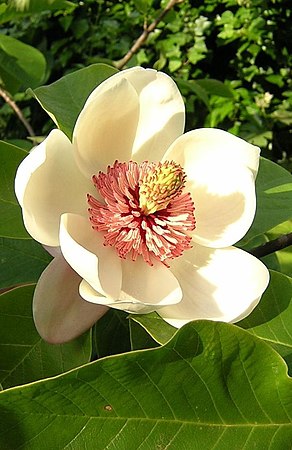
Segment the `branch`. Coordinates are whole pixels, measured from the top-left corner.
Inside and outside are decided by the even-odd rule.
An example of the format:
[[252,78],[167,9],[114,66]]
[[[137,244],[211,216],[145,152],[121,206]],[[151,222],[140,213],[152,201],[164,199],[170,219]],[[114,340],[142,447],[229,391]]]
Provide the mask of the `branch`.
[[15,113],[24,126],[31,137],[35,136],[34,130],[25,118],[22,113],[22,112],[15,102],[11,97],[8,92],[3,89],[0,86],[0,95],[4,100],[11,108]]
[[292,232],[287,234],[283,235],[276,239],[254,248],[249,251],[249,253],[259,258],[263,257],[292,245]]
[[160,14],[149,26],[145,28],[143,32],[131,48],[124,57],[115,64],[116,67],[121,70],[145,42],[147,40],[148,36],[151,32],[155,30],[155,29],[159,23],[164,17],[175,5],[175,4],[180,3],[185,0],[170,0],[166,7],[165,8]]

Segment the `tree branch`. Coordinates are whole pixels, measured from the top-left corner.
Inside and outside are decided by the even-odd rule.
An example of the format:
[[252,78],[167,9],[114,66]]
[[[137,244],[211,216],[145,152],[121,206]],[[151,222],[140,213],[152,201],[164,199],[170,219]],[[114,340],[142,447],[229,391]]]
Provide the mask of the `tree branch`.
[[180,3],[185,0],[170,0],[166,7],[165,8],[160,14],[149,26],[145,28],[143,32],[131,48],[127,53],[121,60],[117,61],[115,65],[118,69],[122,69],[144,43],[147,39],[149,34],[153,31],[155,30],[155,29],[159,23],[164,17],[175,5],[175,4]]
[[283,235],[276,239],[268,242],[252,249],[248,251],[251,254],[258,258],[259,258],[263,257],[292,245],[292,232],[287,234]]
[[34,130],[25,118],[22,113],[22,112],[15,102],[11,97],[7,91],[0,87],[0,95],[4,100],[11,108],[25,127],[28,133],[31,137],[35,136]]

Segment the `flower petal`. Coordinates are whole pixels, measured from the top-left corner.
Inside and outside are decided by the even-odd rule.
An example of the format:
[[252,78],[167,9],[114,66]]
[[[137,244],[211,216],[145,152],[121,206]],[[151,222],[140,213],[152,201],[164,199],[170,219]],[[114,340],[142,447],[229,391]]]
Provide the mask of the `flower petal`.
[[172,305],[178,303],[182,297],[182,292],[178,282],[170,270],[160,263],[156,263],[153,267],[147,265],[141,258],[136,261],[124,260],[122,262],[123,277],[122,282],[121,292],[119,296],[116,300],[101,298],[100,294],[93,289],[89,284],[83,281],[80,286],[80,295],[90,302],[107,305],[107,306],[133,313],[145,313],[152,312],[166,305]]
[[258,171],[260,150],[259,148],[232,134],[223,130],[214,128],[204,128],[191,131],[180,137],[169,149],[163,160],[174,158],[178,162],[181,160],[190,163],[194,162],[202,164],[202,162],[209,166],[213,163],[232,167],[235,166],[245,167],[251,170],[255,177]]
[[133,143],[135,138],[137,125],[139,117],[139,103],[137,94],[135,90],[125,78],[114,78],[103,83],[103,89],[96,88],[93,97],[89,97],[77,120],[73,133],[73,143],[75,147],[75,155],[77,163],[81,170],[86,176],[90,177],[95,174],[100,170],[105,171],[107,166],[113,164],[116,159],[124,161],[130,160]]
[[94,188],[90,180],[83,177],[76,165],[73,158],[72,145],[64,133],[56,129],[24,159],[17,170],[15,182],[15,190],[19,202],[22,207],[25,226],[33,238],[45,245],[54,246],[59,246],[59,229],[60,215],[66,211],[83,214],[87,214],[86,192],[91,192]]
[[91,227],[89,220],[81,216],[73,214],[65,214],[61,217],[60,234],[60,243],[62,254],[73,269],[93,287],[94,289],[102,294],[111,298],[117,298],[120,292],[122,279],[121,261],[117,256],[114,248],[103,246],[103,237],[101,233],[94,231]]
[[36,287],[33,300],[33,312],[36,328],[43,339],[52,344],[60,344],[71,340],[80,335],[93,326],[93,324],[107,312],[108,308],[104,306],[91,304],[83,300],[78,293],[78,289],[81,279],[71,268],[62,256],[55,259],[50,263],[42,274]]
[[159,161],[170,145],[175,139],[183,133],[185,122],[185,108],[183,100],[178,88],[174,81],[167,75],[152,69],[146,69],[139,67],[134,67],[118,73],[111,77],[100,85],[89,97],[86,104],[94,101],[101,92],[105,92],[119,81],[123,79],[127,80],[136,91],[139,99],[139,121],[137,127],[136,135],[132,151],[134,161],[141,162],[145,160],[152,161]]
[[202,245],[213,247],[225,247],[233,244],[242,238],[251,226],[256,211],[256,199],[254,178],[258,169],[259,153],[258,148],[222,130],[210,129],[202,129],[187,133],[176,140],[170,148],[163,159],[173,160],[182,165],[187,175],[186,189],[191,193],[195,206],[196,228],[192,235],[194,241]]
[[177,305],[160,309],[159,314],[169,323],[178,328],[191,320],[200,319],[207,319],[228,322],[236,322],[247,316],[256,306],[269,281],[269,273],[266,267],[257,259],[248,253],[234,247],[222,249],[211,249],[197,245],[192,249],[186,252],[182,258],[173,261],[171,269],[179,281],[183,292],[183,300]]
[[139,98],[140,110],[140,114],[136,138],[133,147],[133,159],[138,162],[142,162],[146,160],[153,162],[158,162],[162,157],[172,142],[183,133],[185,124],[185,108],[183,100],[177,86],[171,78],[162,72],[158,72],[152,69],[146,69],[139,70],[129,69],[123,73],[137,91]]

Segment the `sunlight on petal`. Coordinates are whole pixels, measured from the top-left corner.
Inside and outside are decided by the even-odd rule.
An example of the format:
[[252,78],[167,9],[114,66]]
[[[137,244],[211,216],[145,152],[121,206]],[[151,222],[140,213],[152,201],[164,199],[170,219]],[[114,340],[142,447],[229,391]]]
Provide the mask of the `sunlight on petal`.
[[192,320],[201,319],[229,322],[236,322],[247,316],[256,306],[269,281],[269,273],[266,267],[257,259],[248,253],[234,247],[222,249],[210,249],[196,244],[193,249],[185,253],[184,257],[173,261],[171,269],[180,283],[183,293],[182,301],[178,304],[171,307],[163,308],[157,312],[169,323],[174,326],[179,327]]
[[63,212],[68,210],[74,213],[87,214],[86,193],[93,191],[92,183],[82,175],[76,166],[73,157],[72,146],[68,138],[59,130],[53,130],[46,139],[27,156],[19,167],[16,176],[15,187],[18,199],[22,207],[25,226],[32,237],[44,245],[59,246],[59,229],[60,217]]

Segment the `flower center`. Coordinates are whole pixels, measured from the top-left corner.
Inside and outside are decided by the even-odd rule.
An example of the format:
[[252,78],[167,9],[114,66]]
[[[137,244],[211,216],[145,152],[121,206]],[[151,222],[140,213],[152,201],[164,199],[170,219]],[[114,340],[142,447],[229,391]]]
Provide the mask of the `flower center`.
[[183,192],[186,176],[181,166],[171,161],[156,164],[145,161],[141,164],[131,161],[127,163],[123,163],[116,161],[113,166],[108,166],[106,173],[102,172],[92,177],[93,182],[103,201],[98,200],[90,194],[87,195],[89,218],[93,229],[104,233],[104,245],[114,246],[120,258],[132,257],[133,262],[141,255],[148,264],[153,265],[153,259],[161,261],[168,266],[170,260],[181,255],[184,250],[191,248],[191,238],[187,233],[195,229],[194,205],[190,194]]

